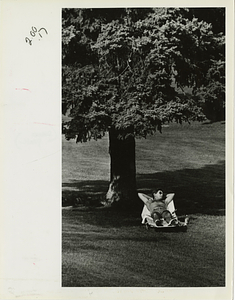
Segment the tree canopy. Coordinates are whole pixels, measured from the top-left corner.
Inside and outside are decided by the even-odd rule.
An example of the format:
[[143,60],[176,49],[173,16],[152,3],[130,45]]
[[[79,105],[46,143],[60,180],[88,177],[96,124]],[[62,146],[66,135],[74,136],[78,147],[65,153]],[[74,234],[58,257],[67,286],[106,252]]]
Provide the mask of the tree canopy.
[[[119,8],[115,9],[64,9],[62,24],[62,112],[69,115],[71,119],[63,122],[63,132],[67,139],[75,138],[77,142],[101,138],[111,127],[119,132],[120,138],[124,138],[130,134],[136,137],[145,137],[157,130],[161,131],[162,123],[173,121],[180,122],[194,120],[203,120],[205,116],[200,103],[206,99],[211,102],[215,101],[219,96],[224,106],[224,74],[225,66],[224,49],[225,41],[223,27],[219,33],[218,25],[213,33],[213,24],[205,22],[199,12],[184,8]],[[185,96],[185,86],[193,92],[189,96]],[[218,16],[223,15],[223,10]]]

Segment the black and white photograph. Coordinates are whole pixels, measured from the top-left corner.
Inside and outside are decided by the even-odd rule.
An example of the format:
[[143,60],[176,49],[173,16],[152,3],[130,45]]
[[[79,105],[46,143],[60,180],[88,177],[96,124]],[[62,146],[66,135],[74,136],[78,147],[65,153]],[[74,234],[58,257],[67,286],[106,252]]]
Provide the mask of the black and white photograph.
[[1,0],[0,5],[0,40],[1,132],[0,271],[0,299],[7,300],[152,300],[233,300],[234,219],[234,0],[194,0],[122,1],[114,2],[69,0],[53,1]]
[[198,8],[160,7],[132,8],[63,8],[62,13],[62,230],[62,287],[224,287],[226,278],[225,267],[225,202],[225,150],[226,102],[225,23],[226,13],[224,7]]

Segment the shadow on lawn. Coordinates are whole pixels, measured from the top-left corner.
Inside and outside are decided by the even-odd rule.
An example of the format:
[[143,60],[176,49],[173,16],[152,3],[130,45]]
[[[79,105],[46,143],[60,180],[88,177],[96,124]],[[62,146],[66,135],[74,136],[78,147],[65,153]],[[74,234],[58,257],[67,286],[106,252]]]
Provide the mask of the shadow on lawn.
[[[152,190],[158,187],[168,193],[173,192],[175,193],[175,205],[177,209],[177,214],[186,214],[199,213],[219,215],[225,215],[225,161],[219,161],[218,163],[213,165],[211,164],[199,169],[187,169],[172,171],[168,171],[149,174],[137,174],[137,186],[138,192],[142,192],[150,195]],[[64,199],[70,199],[69,203],[75,203],[79,199],[84,205],[97,206],[98,202],[104,197],[108,187],[108,182],[99,180],[91,181],[75,181],[68,183],[63,183],[63,190],[62,195]],[[139,214],[139,210],[142,205],[141,201],[136,205],[136,210]]]

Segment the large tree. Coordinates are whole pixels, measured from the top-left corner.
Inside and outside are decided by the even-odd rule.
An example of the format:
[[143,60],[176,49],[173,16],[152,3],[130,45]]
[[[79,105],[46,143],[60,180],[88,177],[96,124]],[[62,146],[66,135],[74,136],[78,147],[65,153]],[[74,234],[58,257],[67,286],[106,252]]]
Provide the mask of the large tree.
[[[74,139],[79,142],[102,138],[107,131],[109,135],[110,171],[110,185],[107,194],[107,204],[120,204],[130,202],[136,198],[135,137],[145,137],[161,129],[163,123],[174,121],[178,122],[205,119],[196,96],[197,91],[211,84],[210,77],[211,71],[215,66],[219,67],[220,62],[224,61],[224,39],[222,34],[212,32],[212,25],[194,18],[190,10],[173,8],[137,9],[122,8],[118,9],[63,9],[62,44],[63,62],[62,83],[62,111],[71,118],[63,123],[63,129],[66,139]],[[192,89],[192,97],[185,97],[184,87]]]

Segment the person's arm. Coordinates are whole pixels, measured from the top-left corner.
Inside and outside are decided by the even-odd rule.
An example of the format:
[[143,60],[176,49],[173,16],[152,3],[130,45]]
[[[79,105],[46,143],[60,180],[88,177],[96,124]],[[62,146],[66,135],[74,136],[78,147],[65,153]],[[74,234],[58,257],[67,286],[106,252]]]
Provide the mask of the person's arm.
[[142,193],[138,193],[139,198],[146,204],[148,201],[149,200],[153,199],[151,197],[147,195]]
[[169,193],[171,194],[167,194],[166,197],[165,202],[167,206],[173,199],[175,195],[174,193]]

